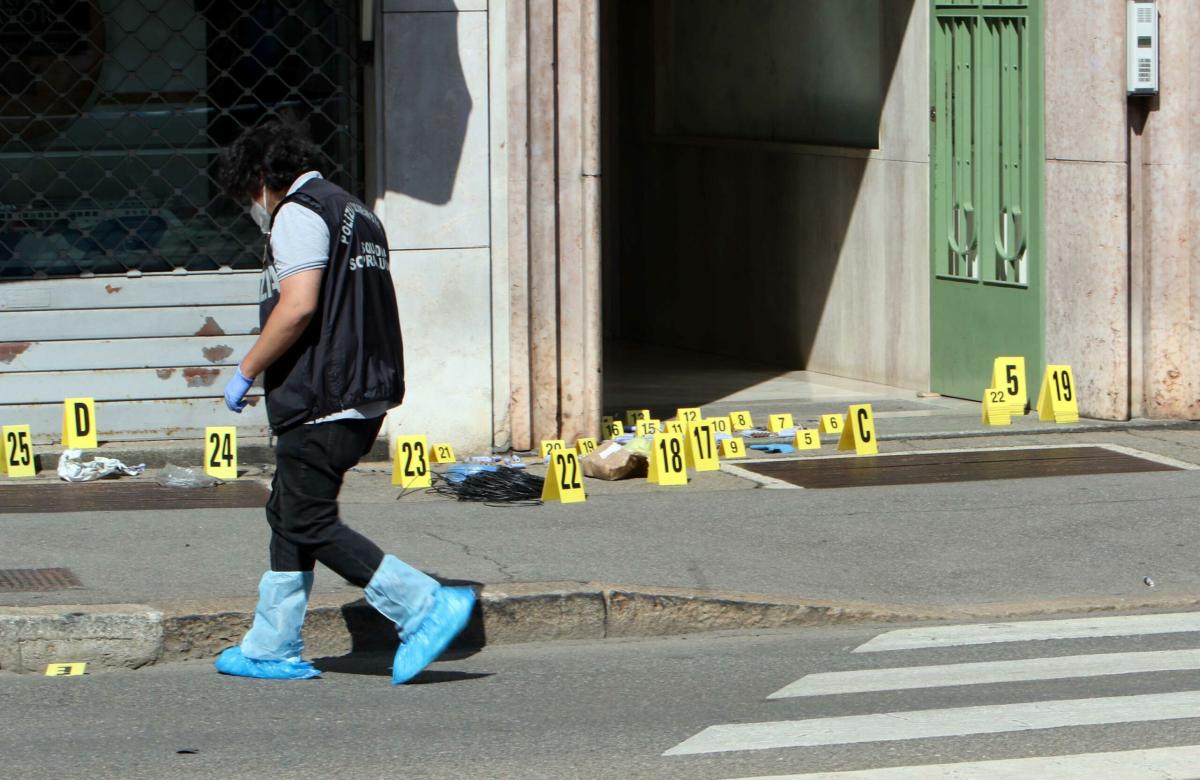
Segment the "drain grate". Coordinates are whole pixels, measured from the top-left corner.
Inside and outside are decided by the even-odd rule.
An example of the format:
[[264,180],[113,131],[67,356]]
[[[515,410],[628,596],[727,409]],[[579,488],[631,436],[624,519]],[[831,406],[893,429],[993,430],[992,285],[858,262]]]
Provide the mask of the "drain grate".
[[805,488],[816,489],[938,483],[1180,470],[1172,466],[1101,447],[1078,447],[967,451],[837,458],[810,458],[786,461],[746,462],[738,464],[740,468]]
[[0,513],[60,513],[102,511],[179,510],[217,508],[256,508],[265,506],[269,493],[262,484],[252,481],[231,482],[210,488],[192,489],[167,488],[150,481],[100,482],[85,483],[49,482],[0,485]]
[[82,587],[82,583],[68,568],[34,568],[32,569],[0,569],[0,592],[7,593],[16,592],[55,591]]

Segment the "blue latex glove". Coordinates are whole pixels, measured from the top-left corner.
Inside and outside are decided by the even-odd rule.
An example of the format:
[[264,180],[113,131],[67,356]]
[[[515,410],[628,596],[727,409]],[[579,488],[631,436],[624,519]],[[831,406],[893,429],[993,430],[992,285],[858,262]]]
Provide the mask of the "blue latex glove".
[[231,378],[226,387],[224,393],[225,402],[230,411],[241,414],[247,403],[245,397],[254,380],[246,377],[241,372],[239,367],[235,372],[235,376]]

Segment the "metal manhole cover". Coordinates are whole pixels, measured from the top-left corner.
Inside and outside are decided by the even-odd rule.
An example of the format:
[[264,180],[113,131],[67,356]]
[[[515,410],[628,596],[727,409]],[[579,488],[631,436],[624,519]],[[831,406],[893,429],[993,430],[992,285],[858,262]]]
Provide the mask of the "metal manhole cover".
[[99,511],[180,510],[214,508],[259,508],[265,505],[269,492],[261,483],[254,481],[230,482],[210,488],[187,489],[167,488],[150,481],[136,481],[110,482],[99,481],[86,483],[49,482],[0,485],[0,513],[61,513]]
[[1177,467],[1100,447],[1066,447],[946,452],[838,458],[812,458],[783,461],[745,462],[738,464],[740,468],[801,487],[815,489],[938,483],[1120,473],[1176,471]]
[[0,569],[0,592],[27,592],[63,590],[73,588],[79,588],[83,585],[68,568],[34,568],[32,569]]

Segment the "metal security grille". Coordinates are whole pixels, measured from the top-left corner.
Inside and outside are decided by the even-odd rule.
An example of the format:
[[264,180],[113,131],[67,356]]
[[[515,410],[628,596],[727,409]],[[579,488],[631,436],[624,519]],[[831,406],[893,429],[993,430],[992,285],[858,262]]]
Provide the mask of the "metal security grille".
[[359,195],[363,188],[362,88],[358,16],[360,3],[349,0],[307,0],[230,3],[207,0],[0,0],[0,280],[104,274],[255,268],[260,263],[262,235],[242,209],[221,196],[212,178],[215,154],[246,127],[272,116],[302,123],[324,152],[323,173]]

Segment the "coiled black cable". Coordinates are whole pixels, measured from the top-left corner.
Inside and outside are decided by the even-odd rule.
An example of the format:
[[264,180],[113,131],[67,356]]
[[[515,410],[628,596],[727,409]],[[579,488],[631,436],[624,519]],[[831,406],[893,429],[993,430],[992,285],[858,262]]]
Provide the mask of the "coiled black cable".
[[493,506],[536,506],[542,504],[541,498],[544,482],[543,478],[529,473],[524,470],[501,467],[495,471],[482,471],[453,482],[438,474],[433,475],[436,483],[428,492],[454,498],[460,501],[475,502]]

